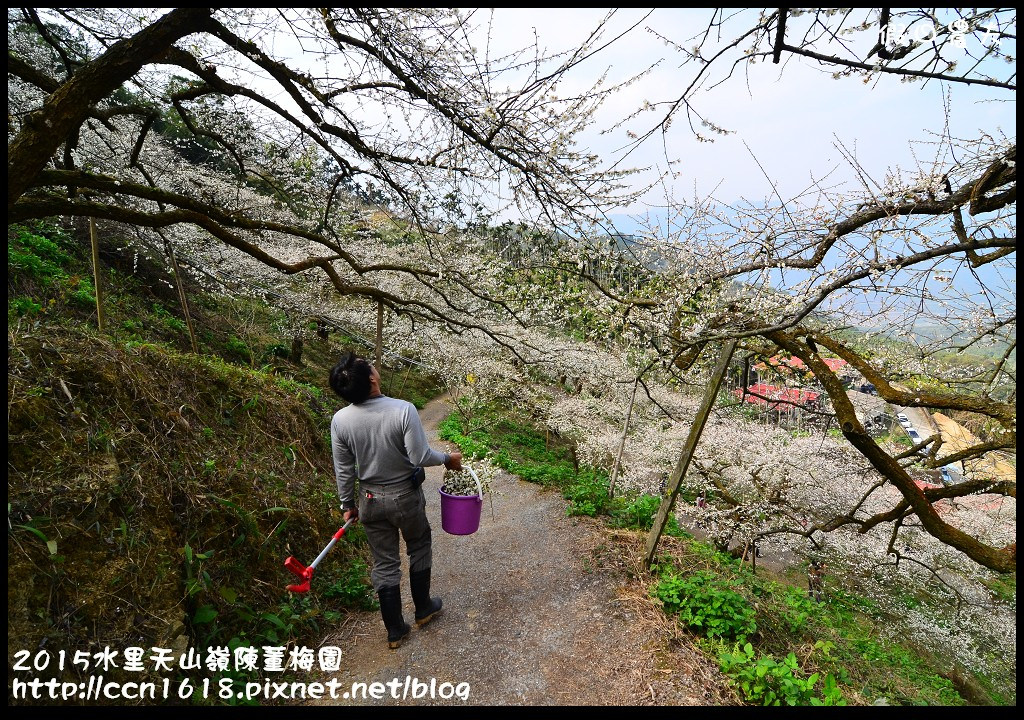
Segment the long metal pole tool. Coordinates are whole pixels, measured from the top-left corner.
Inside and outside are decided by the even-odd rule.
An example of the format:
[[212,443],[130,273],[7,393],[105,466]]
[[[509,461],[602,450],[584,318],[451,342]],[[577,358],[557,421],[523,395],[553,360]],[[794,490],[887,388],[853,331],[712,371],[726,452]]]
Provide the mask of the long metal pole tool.
[[309,566],[305,566],[293,556],[288,557],[284,564],[287,569],[300,578],[302,582],[286,586],[288,591],[299,593],[309,592],[311,579],[316,567],[344,534],[355,518],[352,518],[345,523],[334,535],[327,545]]

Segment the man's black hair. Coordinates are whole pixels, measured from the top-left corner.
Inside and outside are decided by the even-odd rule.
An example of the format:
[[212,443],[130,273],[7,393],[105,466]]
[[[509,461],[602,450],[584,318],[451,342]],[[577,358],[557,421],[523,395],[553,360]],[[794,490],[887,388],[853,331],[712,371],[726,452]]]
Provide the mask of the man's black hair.
[[351,352],[344,354],[330,372],[329,383],[332,389],[345,400],[353,404],[359,404],[367,399],[371,391],[370,379],[371,375],[371,367],[368,361]]

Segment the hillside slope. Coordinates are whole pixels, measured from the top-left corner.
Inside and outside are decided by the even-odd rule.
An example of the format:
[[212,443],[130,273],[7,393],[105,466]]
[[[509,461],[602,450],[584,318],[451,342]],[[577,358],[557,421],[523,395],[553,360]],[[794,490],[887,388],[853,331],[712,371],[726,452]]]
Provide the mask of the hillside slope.
[[126,346],[87,330],[38,328],[9,331],[9,483],[9,660],[17,650],[50,647],[72,651],[148,644],[180,648],[203,641],[227,642],[245,614],[266,611],[285,601],[281,563],[289,553],[309,557],[331,533],[332,508],[336,505],[323,424],[327,408],[304,387],[206,357],[184,354],[156,345]]

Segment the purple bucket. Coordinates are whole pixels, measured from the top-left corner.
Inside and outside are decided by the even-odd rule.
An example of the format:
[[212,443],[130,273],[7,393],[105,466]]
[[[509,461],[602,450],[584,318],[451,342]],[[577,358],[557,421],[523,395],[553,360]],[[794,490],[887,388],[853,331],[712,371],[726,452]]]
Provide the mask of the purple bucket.
[[475,533],[479,527],[482,507],[482,488],[479,479],[473,470],[466,467],[477,482],[479,492],[478,496],[459,496],[446,493],[443,489],[439,490],[441,498],[441,517],[442,529],[449,534],[458,535],[469,535]]

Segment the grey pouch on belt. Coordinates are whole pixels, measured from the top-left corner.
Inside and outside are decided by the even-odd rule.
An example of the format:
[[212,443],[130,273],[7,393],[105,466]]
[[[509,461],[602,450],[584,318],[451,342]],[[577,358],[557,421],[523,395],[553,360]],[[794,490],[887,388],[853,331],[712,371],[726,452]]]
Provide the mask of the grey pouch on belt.
[[417,467],[412,476],[412,482],[414,487],[418,487],[422,485],[425,480],[425,471],[423,467]]

